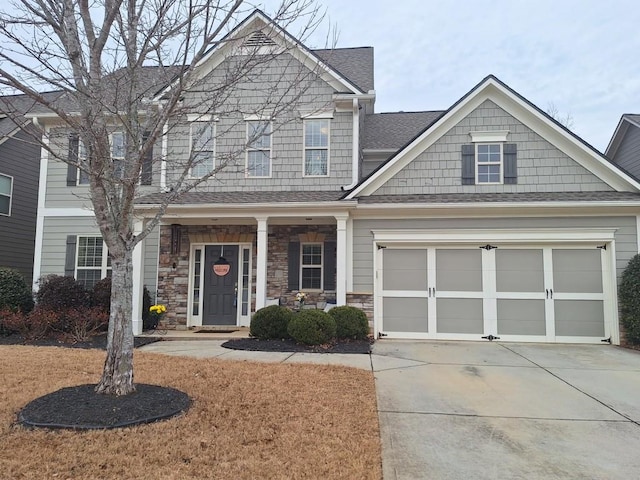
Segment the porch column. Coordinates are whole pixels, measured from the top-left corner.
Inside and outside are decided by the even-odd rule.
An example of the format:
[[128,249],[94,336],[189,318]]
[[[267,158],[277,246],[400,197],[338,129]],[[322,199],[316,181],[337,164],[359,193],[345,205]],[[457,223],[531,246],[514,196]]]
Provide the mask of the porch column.
[[266,303],[267,281],[268,233],[267,227],[268,221],[268,217],[256,217],[257,223],[257,238],[256,283],[256,301],[255,305],[256,311],[264,307]]
[[[144,240],[136,245],[132,254],[133,280],[132,303],[132,323],[134,335],[141,335],[143,327],[142,315],[144,274],[143,262],[144,254]],[[143,230],[143,221],[136,221],[134,224],[134,234],[137,235]]]
[[337,242],[336,249],[336,301],[338,306],[346,305],[347,267],[347,224],[348,216],[336,216],[337,225],[336,230],[337,234],[336,241]]

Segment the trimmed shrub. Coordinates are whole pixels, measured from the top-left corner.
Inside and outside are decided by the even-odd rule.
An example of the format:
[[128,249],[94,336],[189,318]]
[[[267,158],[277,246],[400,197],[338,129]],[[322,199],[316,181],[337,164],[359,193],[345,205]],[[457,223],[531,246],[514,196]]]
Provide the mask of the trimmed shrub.
[[0,270],[0,309],[8,308],[14,311],[21,311],[27,313],[31,311],[34,305],[32,292],[21,273],[13,269],[2,267]]
[[50,334],[60,322],[60,317],[56,312],[49,310],[36,308],[28,314],[23,314],[17,311],[11,315],[4,316],[2,322],[8,330],[19,333],[23,337],[25,341],[30,342],[40,339]]
[[293,316],[289,323],[288,332],[291,337],[298,342],[309,345],[318,345],[328,343],[336,337],[336,323],[332,316],[321,310],[303,310]]
[[635,344],[640,343],[640,254],[633,257],[629,262],[622,275],[618,292],[620,308],[621,320],[625,330],[625,337],[628,342]]
[[89,308],[91,300],[89,294],[81,283],[77,282],[74,278],[69,276],[49,275],[40,278],[39,283],[39,288],[36,294],[36,300],[38,307],[46,310],[61,311],[71,308]]
[[85,308],[77,309],[70,309],[64,313],[65,321],[65,337],[75,343],[89,340],[91,336],[105,330],[108,325],[109,319],[109,315],[102,307],[94,307],[90,309]]
[[250,335],[260,339],[284,339],[289,338],[288,327],[290,321],[294,315],[292,311],[285,307],[276,305],[272,305],[258,310],[252,317],[250,325]]
[[333,317],[336,323],[336,334],[337,338],[352,339],[366,339],[369,333],[369,324],[367,316],[362,310],[352,306],[339,306],[330,309],[328,313]]
[[110,312],[111,296],[111,277],[106,277],[102,279],[95,284],[91,292],[91,308],[98,308],[107,313],[107,316]]

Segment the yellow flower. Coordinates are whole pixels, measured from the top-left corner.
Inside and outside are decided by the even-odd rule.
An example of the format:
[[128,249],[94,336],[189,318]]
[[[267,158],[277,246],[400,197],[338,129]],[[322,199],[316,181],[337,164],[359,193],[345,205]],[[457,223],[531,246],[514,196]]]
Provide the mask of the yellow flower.
[[159,315],[163,314],[167,311],[166,306],[165,306],[161,304],[157,304],[150,307],[149,310],[152,313]]

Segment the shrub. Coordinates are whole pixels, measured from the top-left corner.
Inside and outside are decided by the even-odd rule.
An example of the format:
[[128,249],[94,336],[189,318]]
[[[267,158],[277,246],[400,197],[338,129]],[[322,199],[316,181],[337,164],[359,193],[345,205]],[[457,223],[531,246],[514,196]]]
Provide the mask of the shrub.
[[111,277],[105,277],[105,278],[97,282],[94,286],[91,292],[91,308],[98,308],[107,313],[107,316],[110,312],[111,296]]
[[629,262],[622,275],[619,290],[619,298],[621,318],[622,323],[625,329],[626,340],[634,344],[640,343],[640,254],[633,257]]
[[258,310],[252,317],[250,325],[250,335],[260,339],[284,339],[289,337],[287,328],[291,319],[294,315],[292,311],[283,306],[273,305]]
[[145,285],[143,288],[143,299],[142,314],[143,326],[144,330],[149,330],[151,321],[150,316],[150,308],[152,305],[152,300],[151,295],[147,287]]
[[90,307],[90,296],[82,284],[78,282],[71,276],[48,275],[43,277],[39,281],[39,288],[36,294],[36,300],[38,307],[46,310],[61,311],[71,308],[86,308]]
[[27,313],[31,311],[33,307],[33,298],[31,289],[27,284],[21,273],[13,269],[1,267],[0,270],[0,309],[8,308],[14,311],[21,311]]
[[340,306],[332,308],[328,313],[334,318],[336,324],[336,338],[362,339],[366,339],[369,333],[369,323],[366,314],[360,309],[350,306]]
[[303,310],[293,316],[289,323],[288,332],[291,337],[298,342],[310,345],[318,345],[327,343],[334,339],[336,334],[336,323],[332,316],[321,310]]
[[0,310],[0,335],[9,335],[18,331],[15,329],[16,321],[12,317],[16,315],[22,318],[23,314],[19,311],[14,311],[12,308],[5,307]]
[[58,314],[51,310],[42,309],[37,307],[26,315],[19,312],[15,312],[11,315],[7,315],[3,317],[3,325],[9,330],[21,334],[26,342],[31,342],[46,336],[59,324],[60,318]]
[[109,315],[102,307],[94,307],[92,308],[70,309],[65,312],[65,337],[74,342],[83,342],[89,340],[90,337],[102,331],[108,326],[109,319]]

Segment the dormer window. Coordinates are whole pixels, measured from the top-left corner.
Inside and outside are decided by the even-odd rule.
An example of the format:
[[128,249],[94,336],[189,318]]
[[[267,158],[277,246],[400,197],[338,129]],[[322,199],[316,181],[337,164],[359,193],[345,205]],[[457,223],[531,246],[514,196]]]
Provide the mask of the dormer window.
[[462,145],[462,163],[461,168],[462,172],[461,181],[462,185],[517,184],[517,145],[506,143],[509,131],[487,131],[485,132],[470,132],[472,143],[467,145]]
[[478,184],[498,184],[502,183],[502,144],[476,144],[476,178]]

